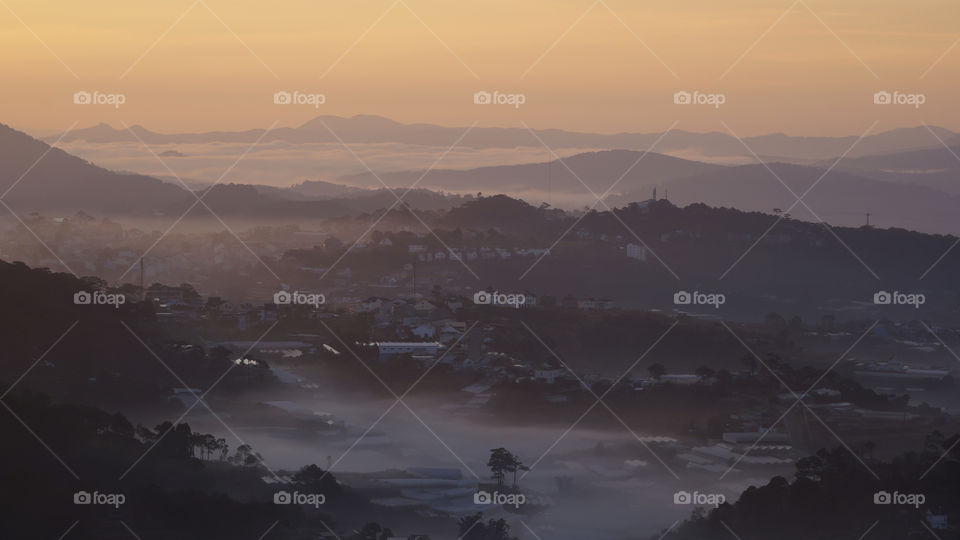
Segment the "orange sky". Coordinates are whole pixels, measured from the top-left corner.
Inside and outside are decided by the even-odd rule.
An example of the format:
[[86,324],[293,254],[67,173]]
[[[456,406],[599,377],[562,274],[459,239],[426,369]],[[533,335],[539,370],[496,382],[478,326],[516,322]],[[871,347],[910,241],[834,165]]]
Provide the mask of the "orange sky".
[[[691,131],[725,131],[721,120],[742,136],[779,131],[796,134],[858,134],[878,120],[876,131],[925,122],[959,130],[960,46],[950,49],[960,38],[960,2],[953,0],[894,1],[890,0],[739,0],[719,1],[533,0],[509,1],[373,0],[333,1],[172,0],[161,2],[0,0],[1,122],[24,128],[61,130],[76,122],[82,127],[98,122],[140,124],[157,131],[195,131],[299,124],[317,114],[378,114],[406,122],[546,127],[591,131],[660,131],[672,125]],[[673,105],[673,93],[680,90],[723,93],[727,101],[720,107]],[[327,101],[319,107],[274,105],[273,93],[281,90],[323,94]],[[874,106],[872,95],[880,90],[924,94],[923,106]],[[523,106],[477,106],[472,95],[480,90],[525,94]],[[123,106],[73,104],[73,94],[80,90],[124,94]]]

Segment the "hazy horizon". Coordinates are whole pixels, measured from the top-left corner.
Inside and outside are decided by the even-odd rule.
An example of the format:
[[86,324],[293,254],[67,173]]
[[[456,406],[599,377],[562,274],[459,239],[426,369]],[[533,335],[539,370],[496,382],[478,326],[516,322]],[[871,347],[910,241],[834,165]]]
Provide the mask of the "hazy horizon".
[[[43,127],[9,124],[13,128],[38,138],[50,138],[65,133],[72,133],[105,125],[118,131],[141,128],[154,133],[166,135],[221,133],[237,133],[246,131],[285,128],[298,128],[319,117],[329,116],[343,119],[366,118],[380,118],[406,126],[421,125],[466,129],[472,124],[459,124],[440,121],[401,121],[389,116],[371,113],[339,114],[330,114],[323,111],[288,123],[278,123],[252,124],[228,129],[223,125],[211,125],[194,129],[155,129],[150,125],[129,122],[125,119],[104,120],[78,124],[60,128],[47,126]],[[599,135],[638,134],[658,134],[670,131],[685,132],[706,135],[716,134],[729,135],[729,131],[724,130],[721,124],[718,129],[685,130],[678,124],[671,129],[671,125],[664,126],[663,129],[650,129],[586,130],[572,129],[558,125],[546,125],[540,126],[528,124],[529,128],[538,131],[557,130],[569,132]],[[781,130],[771,127],[769,131],[760,131],[753,133],[736,133],[745,138],[784,135],[791,137],[816,137],[831,138],[860,137],[864,132],[855,132],[820,134],[792,132]],[[871,134],[928,127],[945,129],[960,133],[960,124],[953,126],[940,122],[919,122],[911,124],[907,121],[904,125],[886,126],[878,122]],[[499,129],[524,129],[524,124],[482,124],[478,122],[475,127]],[[534,139],[530,146],[537,145]]]

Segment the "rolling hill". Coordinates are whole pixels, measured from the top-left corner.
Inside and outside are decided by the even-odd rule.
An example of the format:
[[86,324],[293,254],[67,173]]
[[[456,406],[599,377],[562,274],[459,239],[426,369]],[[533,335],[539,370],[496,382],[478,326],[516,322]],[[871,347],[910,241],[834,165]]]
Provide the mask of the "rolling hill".
[[881,180],[931,188],[955,195],[960,195],[960,145],[949,148],[941,146],[937,148],[868,156],[841,161],[837,168],[859,175]]
[[185,207],[194,197],[181,187],[148,176],[117,173],[104,169],[33,138],[26,134],[0,124],[0,189],[5,194],[4,201],[19,213],[38,211],[68,211],[83,210],[107,214],[152,214],[171,208]]
[[[465,192],[512,192],[537,191],[583,195],[589,193],[584,184],[599,195],[616,183],[623,176],[612,192],[616,193],[642,188],[651,188],[669,180],[711,172],[724,167],[659,154],[622,150],[611,150],[578,154],[559,161],[514,165],[483,167],[467,170],[434,169],[425,176],[419,185],[436,189]],[[389,186],[408,187],[424,175],[423,171],[403,171],[378,175]],[[340,178],[339,181],[349,184],[379,186],[379,182],[369,172]]]
[[[846,171],[834,170],[828,173],[822,168],[773,163],[768,170],[764,165],[748,165],[718,170],[702,175],[674,180],[665,186],[670,200],[681,205],[701,202],[714,206],[736,208],[741,210],[770,212],[777,208],[786,211],[797,202],[791,191],[800,196],[823,176],[804,199],[814,213],[798,203],[790,212],[797,219],[817,221],[817,216],[832,225],[859,226],[865,224],[867,212],[871,214],[871,224],[883,227],[898,227],[929,233],[956,233],[960,228],[960,217],[955,210],[960,204],[960,197],[927,187],[879,180],[856,175]],[[647,199],[646,192],[640,191],[613,200],[617,204]]]

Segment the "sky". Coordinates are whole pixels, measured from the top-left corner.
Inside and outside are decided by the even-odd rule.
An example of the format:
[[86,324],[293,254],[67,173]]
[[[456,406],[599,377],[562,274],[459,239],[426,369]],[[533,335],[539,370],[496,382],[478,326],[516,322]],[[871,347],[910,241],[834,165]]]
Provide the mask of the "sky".
[[[875,131],[925,123],[960,130],[960,109],[955,102],[960,81],[960,4],[954,0],[895,1],[891,0],[692,0],[688,1],[546,0],[501,1],[385,0],[322,1],[178,0],[155,2],[120,0],[59,1],[1,0],[0,9],[1,122],[21,128],[56,131],[106,122],[116,127],[139,124],[158,132],[187,132],[298,125],[319,114],[377,114],[408,123],[555,128],[597,132],[658,132],[672,127],[692,131],[732,131],[741,136],[778,132],[803,135],[857,135],[878,121]],[[275,105],[274,94],[281,91],[324,96],[301,104]],[[505,93],[504,104],[476,105],[473,94],[482,91]],[[677,105],[673,98],[678,90],[701,96],[707,104]],[[105,104],[75,105],[75,92],[99,93]],[[902,104],[876,105],[873,94],[882,91],[901,96]],[[123,95],[119,106],[105,96]]]

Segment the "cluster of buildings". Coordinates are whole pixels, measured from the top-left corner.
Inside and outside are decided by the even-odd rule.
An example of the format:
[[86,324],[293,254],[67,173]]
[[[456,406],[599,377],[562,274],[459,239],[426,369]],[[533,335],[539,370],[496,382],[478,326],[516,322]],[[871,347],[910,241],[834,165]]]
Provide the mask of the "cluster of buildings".
[[408,244],[408,253],[416,255],[418,261],[426,262],[466,261],[489,260],[506,260],[516,257],[540,257],[549,253],[549,249],[541,248],[515,248],[489,247],[483,246],[475,248],[432,249],[425,244]]

